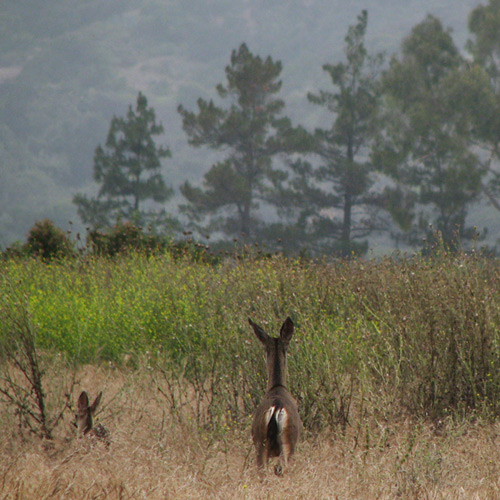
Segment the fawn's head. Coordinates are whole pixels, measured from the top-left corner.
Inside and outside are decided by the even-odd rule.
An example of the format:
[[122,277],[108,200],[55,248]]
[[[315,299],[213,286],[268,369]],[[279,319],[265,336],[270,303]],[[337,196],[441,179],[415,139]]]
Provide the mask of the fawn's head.
[[93,418],[102,396],[102,391],[98,394],[92,405],[89,406],[89,399],[86,391],[82,391],[79,397],[78,402],[77,411],[75,415],[76,421],[76,426],[78,430],[79,434],[84,435],[88,433],[93,427]]

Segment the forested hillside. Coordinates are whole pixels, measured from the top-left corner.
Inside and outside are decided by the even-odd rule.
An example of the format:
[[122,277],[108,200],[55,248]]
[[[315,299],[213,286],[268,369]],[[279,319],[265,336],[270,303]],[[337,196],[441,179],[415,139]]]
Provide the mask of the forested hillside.
[[288,2],[266,2],[262,0],[170,0],[107,0],[61,0],[27,1],[4,0],[0,17],[0,248],[22,239],[36,220],[48,217],[65,230],[71,220],[78,231],[82,228],[72,198],[76,192],[96,192],[92,176],[93,153],[97,145],[104,142],[112,115],[123,115],[140,91],[144,92],[166,131],[160,142],[170,148],[172,156],[163,162],[165,179],[177,192],[167,209],[176,211],[181,197],[177,188],[187,180],[197,182],[212,163],[213,154],[189,147],[177,109],[179,103],[191,109],[199,98],[214,98],[214,87],[223,80],[231,52],[244,41],[253,53],[283,62],[282,97],[286,104],[286,113],[294,122],[310,129],[323,124],[324,114],[307,100],[307,92],[315,92],[329,83],[320,66],[341,60],[345,33],[362,9],[368,9],[367,45],[369,50],[395,53],[412,28],[430,13],[441,19],[444,26],[452,28],[455,44],[462,50],[468,37],[467,16],[478,2],[474,0],[457,3],[450,0],[413,2],[409,1],[346,2],[319,0],[296,0]]

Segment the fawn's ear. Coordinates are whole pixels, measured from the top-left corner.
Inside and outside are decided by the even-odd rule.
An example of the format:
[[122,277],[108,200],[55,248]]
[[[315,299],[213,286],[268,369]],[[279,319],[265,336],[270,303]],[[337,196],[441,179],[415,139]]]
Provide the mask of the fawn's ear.
[[257,337],[264,345],[266,344],[269,337],[267,333],[260,326],[255,323],[249,318],[249,324],[253,327],[254,331],[254,332]]
[[286,345],[288,345],[293,335],[294,331],[294,325],[290,317],[287,317],[283,324],[281,328],[280,335],[281,338],[285,344]]
[[89,400],[86,391],[82,391],[79,397],[78,402],[78,411],[81,412],[85,412],[87,409],[89,405]]
[[90,408],[90,409],[93,415],[94,414],[97,408],[100,403],[102,395],[102,391],[101,391],[96,398]]

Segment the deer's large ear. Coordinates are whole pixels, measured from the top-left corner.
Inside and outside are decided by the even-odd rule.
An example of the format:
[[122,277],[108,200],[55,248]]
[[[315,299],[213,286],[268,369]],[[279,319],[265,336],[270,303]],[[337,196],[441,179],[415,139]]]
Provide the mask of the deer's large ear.
[[85,412],[87,409],[89,405],[89,400],[86,391],[82,391],[79,397],[78,402],[78,411],[81,412]]
[[260,326],[255,323],[249,318],[248,320],[250,325],[253,327],[255,334],[260,341],[265,345],[269,337],[267,333]]
[[286,345],[288,345],[291,339],[294,332],[294,325],[290,317],[287,317],[283,324],[281,328],[280,335],[281,338],[285,344]]
[[96,398],[93,403],[90,409],[93,415],[94,412],[95,414],[96,409],[98,406],[101,400],[102,395],[102,391],[101,391]]

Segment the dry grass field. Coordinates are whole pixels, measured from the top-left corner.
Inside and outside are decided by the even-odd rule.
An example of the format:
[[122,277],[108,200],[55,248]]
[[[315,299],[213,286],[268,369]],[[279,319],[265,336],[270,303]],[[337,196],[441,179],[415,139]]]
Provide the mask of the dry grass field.
[[[462,500],[485,499],[496,500],[500,498],[500,424],[481,421],[447,421],[436,424],[413,422],[402,417],[389,419],[372,415],[361,418],[353,415],[345,433],[315,435],[304,433],[291,467],[282,479],[273,475],[271,467],[264,481],[258,477],[250,435],[250,418],[216,437],[192,424],[189,413],[173,415],[160,391],[154,373],[145,368],[139,370],[103,368],[87,365],[76,374],[78,383],[73,389],[72,400],[76,402],[80,389],[85,388],[93,398],[100,389],[104,391],[102,408],[96,419],[110,429],[112,441],[109,447],[99,441],[77,438],[69,413],[56,430],[54,441],[48,442],[19,432],[12,408],[0,404],[0,499],[34,500],[49,499],[285,499],[349,499],[368,500],[385,499]],[[47,395],[61,391],[56,382],[61,380],[59,372],[56,378],[47,377]]]
[[[0,500],[88,499],[187,499],[500,500],[500,268],[497,261],[474,255],[443,254],[431,259],[336,262],[290,260],[280,256],[208,264],[192,260],[131,254],[112,260],[100,258],[47,264],[36,260],[6,261],[0,267]],[[282,479],[270,471],[264,479],[258,476],[250,433],[252,412],[265,392],[266,376],[263,352],[247,321],[252,317],[275,335],[286,316],[291,316],[297,328],[289,354],[287,386],[298,401],[304,430],[292,463]],[[110,431],[111,443],[79,437],[71,421],[81,391],[86,389],[91,400],[104,391],[96,420]]]

